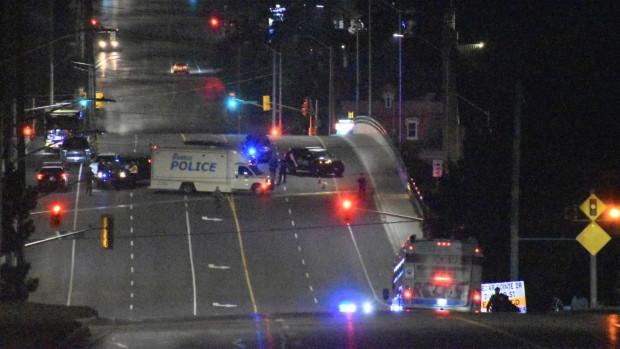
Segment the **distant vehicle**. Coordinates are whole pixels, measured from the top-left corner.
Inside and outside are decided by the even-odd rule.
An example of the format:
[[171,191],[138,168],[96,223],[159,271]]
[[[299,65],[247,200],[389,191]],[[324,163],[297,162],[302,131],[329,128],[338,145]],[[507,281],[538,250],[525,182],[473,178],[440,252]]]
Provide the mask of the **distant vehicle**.
[[[398,311],[420,309],[452,310],[456,311],[479,312],[481,308],[482,253],[474,239],[463,240],[443,239],[426,239],[416,240],[413,235],[403,245],[393,269],[391,311]],[[384,289],[384,299],[389,299],[389,289]]]
[[63,191],[68,189],[69,176],[62,163],[58,162],[44,162],[42,166],[36,175],[37,187],[40,192]]
[[100,51],[118,51],[121,49],[120,40],[118,34],[119,31],[118,28],[114,28],[104,27],[103,30],[97,31],[97,46]]
[[117,153],[101,153],[94,157],[89,166],[95,177],[95,183],[98,188],[110,188],[121,189],[119,188],[131,182],[130,174],[128,169],[126,169],[122,162],[122,158]]
[[247,158],[237,150],[225,147],[205,146],[185,146],[173,148],[159,148],[152,151],[152,163],[150,189],[180,190],[186,193],[197,191],[206,192],[213,192],[217,187],[223,193],[228,193],[236,191],[249,191],[259,194],[268,192],[273,189],[273,182],[255,165],[250,164]]
[[99,169],[99,165],[105,165],[113,163],[120,165],[121,163],[121,155],[114,153],[109,153],[106,152],[98,154],[94,157],[89,165],[93,173],[97,176]]
[[64,108],[55,110],[48,114],[46,114],[46,118],[45,123],[47,126],[46,132],[49,132],[51,130],[62,130],[71,134],[78,134],[81,130],[83,125],[84,117],[84,113],[82,109],[73,109],[69,108],[65,109]]
[[71,136],[71,131],[64,129],[57,128],[48,130],[46,135],[45,144],[46,149],[59,149],[63,142],[65,138]]
[[64,163],[85,163],[90,161],[93,155],[91,151],[89,142],[87,137],[83,136],[72,136],[65,139],[61,147],[61,157]]
[[272,150],[271,143],[269,139],[266,135],[252,134],[248,134],[245,138],[240,147],[241,151],[254,163],[264,163],[268,162],[272,155]]
[[337,177],[341,177],[343,175],[345,168],[343,162],[335,157],[325,149],[318,147],[307,147],[303,148],[293,148],[286,153],[284,159],[288,165],[288,172],[292,174],[307,173],[314,176],[333,174]]
[[187,63],[178,62],[180,63],[175,63],[172,67],[172,73],[175,74],[181,73],[185,74],[189,74],[189,67]]

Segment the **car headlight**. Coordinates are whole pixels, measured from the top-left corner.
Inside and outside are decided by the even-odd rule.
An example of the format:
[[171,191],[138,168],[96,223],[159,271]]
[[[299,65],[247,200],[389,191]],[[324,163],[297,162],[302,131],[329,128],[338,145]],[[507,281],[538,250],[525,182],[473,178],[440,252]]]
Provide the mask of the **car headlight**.
[[102,40],[101,39],[98,44],[100,48],[105,48],[107,46],[107,42]]
[[127,175],[125,171],[120,171],[119,174],[119,178],[126,178]]

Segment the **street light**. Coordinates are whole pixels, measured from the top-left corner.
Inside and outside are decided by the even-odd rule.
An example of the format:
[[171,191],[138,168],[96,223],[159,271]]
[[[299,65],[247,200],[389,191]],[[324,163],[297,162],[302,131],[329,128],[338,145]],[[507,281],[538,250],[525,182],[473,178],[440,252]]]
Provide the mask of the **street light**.
[[313,40],[321,45],[325,48],[329,50],[329,82],[328,111],[329,117],[328,135],[331,135],[333,118],[334,107],[333,102],[333,79],[332,52],[333,54],[332,46],[325,45],[324,43],[309,35],[303,35]]
[[394,10],[398,13],[398,32],[393,34],[393,37],[398,40],[398,75],[399,97],[399,105],[398,118],[399,122],[398,133],[398,149],[401,150],[402,146],[402,40],[404,36],[402,33],[402,29],[401,18],[402,11],[384,0],[381,0],[384,4]]

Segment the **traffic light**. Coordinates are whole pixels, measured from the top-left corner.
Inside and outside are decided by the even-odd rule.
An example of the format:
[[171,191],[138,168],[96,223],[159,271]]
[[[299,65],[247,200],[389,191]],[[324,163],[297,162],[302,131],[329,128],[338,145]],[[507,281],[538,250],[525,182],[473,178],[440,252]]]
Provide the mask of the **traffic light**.
[[211,16],[209,19],[209,25],[213,31],[219,29],[220,25],[220,21],[218,17],[216,16]]
[[271,110],[271,106],[270,97],[269,95],[263,95],[263,111],[269,111]]
[[31,140],[34,136],[34,130],[29,126],[25,126],[23,129],[23,134],[25,138],[31,138]]
[[88,20],[88,22],[89,28],[92,30],[99,31],[103,29],[103,27],[100,23],[98,19],[94,17],[93,17]]
[[303,103],[302,106],[302,114],[303,116],[307,116],[308,114],[309,102],[309,98],[305,98]]
[[349,198],[345,198],[341,200],[340,205],[340,214],[345,223],[349,224],[351,222],[356,206],[355,202],[351,199]]
[[62,224],[62,219],[63,209],[61,204],[59,203],[53,203],[50,208],[50,227],[53,228],[59,228]]
[[101,224],[102,228],[101,239],[101,246],[105,249],[112,249],[114,240],[114,224],[113,215],[101,215]]
[[233,110],[234,110],[237,108],[238,102],[236,98],[235,97],[235,92],[230,92],[226,102],[228,109]]

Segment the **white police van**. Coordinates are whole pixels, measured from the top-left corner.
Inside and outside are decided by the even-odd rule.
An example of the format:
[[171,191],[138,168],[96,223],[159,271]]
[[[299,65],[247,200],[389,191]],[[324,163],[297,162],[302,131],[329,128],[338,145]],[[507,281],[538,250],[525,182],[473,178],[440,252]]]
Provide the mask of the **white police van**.
[[268,192],[274,188],[271,180],[257,166],[250,163],[240,152],[235,149],[225,147],[192,145],[187,145],[180,147],[154,148],[151,155],[152,161],[150,189],[159,189],[180,190],[187,193],[196,191],[203,192],[213,192],[218,186],[220,191],[224,193],[236,191],[251,191],[258,194]]

